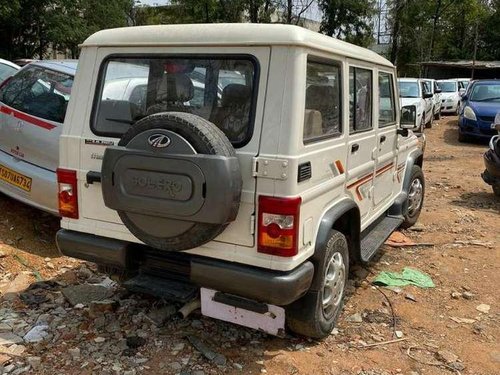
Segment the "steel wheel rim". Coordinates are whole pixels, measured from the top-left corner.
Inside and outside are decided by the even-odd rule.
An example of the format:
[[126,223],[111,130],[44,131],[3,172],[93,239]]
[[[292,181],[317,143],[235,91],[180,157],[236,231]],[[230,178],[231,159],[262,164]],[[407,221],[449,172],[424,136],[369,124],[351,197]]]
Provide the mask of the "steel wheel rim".
[[422,203],[423,193],[423,186],[420,179],[416,178],[411,183],[408,195],[408,212],[411,217],[420,209]]
[[326,268],[324,280],[322,300],[323,310],[325,317],[330,317],[335,311],[342,300],[345,282],[345,275],[346,269],[343,256],[337,251],[330,259]]

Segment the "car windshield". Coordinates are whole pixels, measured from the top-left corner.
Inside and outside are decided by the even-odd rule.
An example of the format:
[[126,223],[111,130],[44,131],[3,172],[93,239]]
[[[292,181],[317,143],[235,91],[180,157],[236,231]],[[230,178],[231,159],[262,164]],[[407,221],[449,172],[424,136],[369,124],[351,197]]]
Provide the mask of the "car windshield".
[[484,83],[482,84],[477,84],[473,86],[472,91],[470,98],[471,101],[492,102],[500,102],[500,83]]
[[0,83],[10,76],[12,76],[17,70],[17,69],[11,66],[4,64],[0,63]]
[[400,97],[407,98],[418,98],[419,96],[419,90],[418,83],[416,82],[411,82],[399,81],[399,83]]
[[438,83],[440,88],[441,88],[442,92],[457,92],[457,84],[458,83],[449,81],[450,82],[444,82],[442,81]]

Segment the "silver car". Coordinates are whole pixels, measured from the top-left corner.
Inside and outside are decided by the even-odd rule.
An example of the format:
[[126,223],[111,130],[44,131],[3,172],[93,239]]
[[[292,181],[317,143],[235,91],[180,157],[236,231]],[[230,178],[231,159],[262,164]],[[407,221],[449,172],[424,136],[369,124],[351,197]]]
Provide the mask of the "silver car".
[[16,73],[20,68],[21,67],[7,60],[1,59],[0,60],[0,84],[4,81],[9,77]]
[[58,211],[56,171],[59,159],[59,139],[63,124],[77,66],[77,60],[67,60],[63,61],[38,61],[25,66],[0,88],[0,192],[25,203],[57,215]]

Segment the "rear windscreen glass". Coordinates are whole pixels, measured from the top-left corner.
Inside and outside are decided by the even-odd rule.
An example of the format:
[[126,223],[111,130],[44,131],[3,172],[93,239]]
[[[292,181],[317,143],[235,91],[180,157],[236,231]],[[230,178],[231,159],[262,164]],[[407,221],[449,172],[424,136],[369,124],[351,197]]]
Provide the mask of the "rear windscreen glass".
[[100,75],[99,89],[95,102],[92,129],[96,135],[120,137],[136,122],[147,115],[168,111],[192,113],[210,121],[220,128],[235,146],[241,146],[251,138],[256,95],[257,65],[253,58],[236,56],[213,57],[209,56],[183,57],[156,56],[149,58],[117,57],[109,59],[105,62]]

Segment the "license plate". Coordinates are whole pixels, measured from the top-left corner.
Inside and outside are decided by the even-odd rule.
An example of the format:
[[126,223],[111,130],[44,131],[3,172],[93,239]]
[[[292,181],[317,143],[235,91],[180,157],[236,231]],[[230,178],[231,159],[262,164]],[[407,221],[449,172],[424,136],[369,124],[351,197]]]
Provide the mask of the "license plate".
[[0,179],[25,191],[30,192],[31,190],[32,180],[31,178],[16,172],[0,164]]

